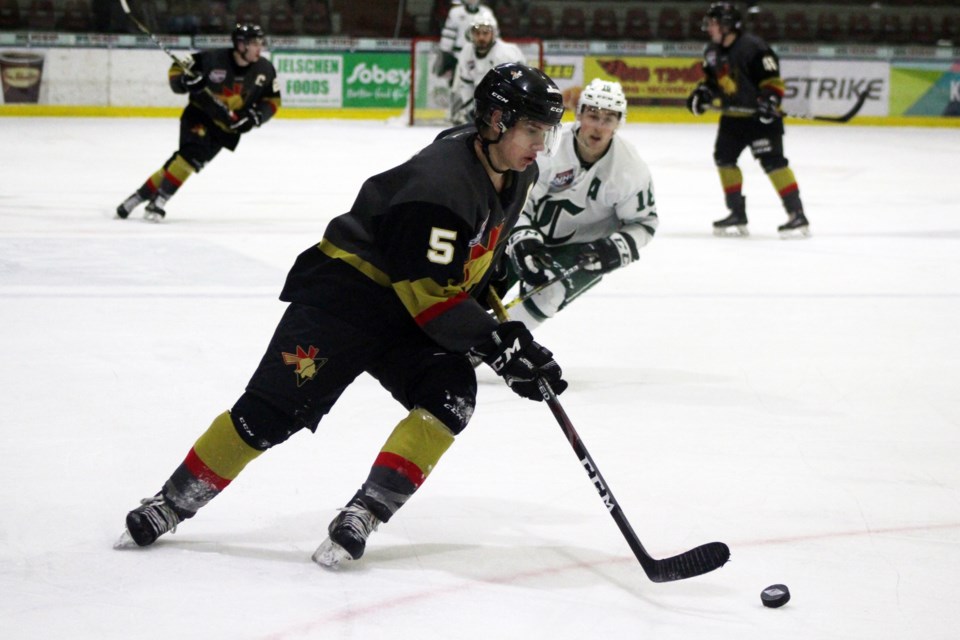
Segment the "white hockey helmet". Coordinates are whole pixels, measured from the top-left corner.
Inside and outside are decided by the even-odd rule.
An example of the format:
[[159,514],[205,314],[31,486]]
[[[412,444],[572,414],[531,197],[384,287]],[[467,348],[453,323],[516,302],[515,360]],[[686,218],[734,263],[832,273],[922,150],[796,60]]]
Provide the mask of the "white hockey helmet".
[[627,109],[627,101],[620,82],[611,81],[595,78],[580,93],[577,109],[577,114],[581,113],[585,106],[612,111],[620,114],[620,120],[624,119]]
[[479,14],[470,20],[467,36],[470,41],[472,41],[472,36],[475,29],[488,28],[493,31],[493,40],[495,43],[499,36],[497,20],[491,15]]

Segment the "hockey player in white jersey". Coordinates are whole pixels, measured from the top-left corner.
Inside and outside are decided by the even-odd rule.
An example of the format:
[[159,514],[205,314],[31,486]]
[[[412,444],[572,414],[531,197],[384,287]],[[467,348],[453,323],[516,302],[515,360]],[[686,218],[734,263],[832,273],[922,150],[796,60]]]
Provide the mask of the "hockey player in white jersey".
[[441,76],[454,72],[458,55],[467,44],[467,33],[474,18],[483,17],[490,19],[496,27],[495,15],[491,8],[480,3],[480,0],[463,0],[462,4],[455,4],[450,8],[442,30],[439,45],[439,54],[434,67],[434,75]]
[[488,16],[480,15],[473,18],[468,35],[469,44],[463,48],[459,55],[451,92],[450,113],[450,121],[456,125],[472,122],[474,118],[474,104],[473,99],[476,86],[490,70],[499,65],[510,62],[526,64],[525,56],[518,46],[503,41],[498,38],[496,21]]
[[540,177],[532,190],[520,221],[509,239],[508,283],[519,279],[521,297],[576,266],[575,272],[535,293],[509,311],[513,320],[521,320],[532,330],[600,281],[605,274],[638,261],[640,249],[652,240],[659,223],[650,171],[633,146],[615,133],[626,116],[627,102],[620,84],[595,78],[581,93],[574,126],[563,132],[557,155],[538,158]]

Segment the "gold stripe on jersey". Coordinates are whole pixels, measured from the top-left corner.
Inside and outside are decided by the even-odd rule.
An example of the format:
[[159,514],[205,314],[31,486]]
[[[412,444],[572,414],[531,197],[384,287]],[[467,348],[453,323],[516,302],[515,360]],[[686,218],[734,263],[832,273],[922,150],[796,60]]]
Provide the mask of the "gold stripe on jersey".
[[414,281],[406,280],[393,283],[394,290],[407,310],[421,327],[467,299],[469,291],[480,283],[491,266],[496,245],[502,230],[501,224],[491,230],[487,245],[477,244],[470,248],[470,255],[464,266],[463,277],[461,283],[442,285],[428,276]]
[[466,288],[463,284],[447,285],[441,285],[428,276],[414,281],[405,280],[393,284],[393,289],[407,310],[416,320],[421,325],[440,315],[449,308],[457,304],[466,298]]
[[427,313],[428,319],[440,314],[448,305],[458,303],[465,295],[465,288],[462,284],[442,286],[431,278],[427,277],[414,281],[405,280],[392,284],[387,274],[359,256],[337,247],[325,237],[318,246],[319,250],[329,257],[343,261],[359,271],[381,286],[392,287],[411,317],[417,318],[432,309],[441,311],[434,313]]
[[441,284],[430,277],[392,282],[388,274],[359,256],[337,246],[325,237],[318,246],[319,250],[329,257],[343,261],[359,271],[381,286],[392,288],[408,312],[421,326],[462,302],[468,297],[468,291],[481,282],[488,269],[491,267],[495,248],[502,231],[502,224],[492,229],[486,245],[478,244],[470,248],[470,256],[464,265],[463,278],[460,282]]
[[762,91],[766,90],[771,91],[782,97],[785,92],[785,84],[781,77],[776,76],[774,77],[766,78],[759,83],[759,89]]
[[357,255],[344,250],[338,247],[325,238],[318,244],[318,249],[329,257],[334,259],[338,259],[350,265],[362,273],[381,286],[388,287],[391,285],[389,276],[381,270]]

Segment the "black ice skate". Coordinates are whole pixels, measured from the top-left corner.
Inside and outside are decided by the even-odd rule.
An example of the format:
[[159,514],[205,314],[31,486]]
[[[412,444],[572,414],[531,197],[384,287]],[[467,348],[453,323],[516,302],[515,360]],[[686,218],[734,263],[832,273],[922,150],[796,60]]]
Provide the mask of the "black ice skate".
[[119,549],[134,546],[144,547],[151,545],[163,534],[175,530],[181,519],[174,508],[160,494],[141,500],[141,506],[129,512],[126,518],[126,530],[114,546]]
[[136,192],[130,196],[116,208],[117,217],[121,219],[126,219],[133,210],[141,203],[146,200]]
[[782,238],[797,237],[806,237],[810,235],[809,228],[809,224],[802,209],[788,213],[789,217],[788,222],[778,227],[778,231]]
[[317,549],[312,557],[315,562],[327,568],[337,568],[342,562],[359,559],[364,554],[366,541],[370,534],[377,529],[381,521],[359,501],[351,501],[334,519],[328,527],[329,536]]
[[152,201],[147,204],[144,217],[147,221],[156,222],[160,222],[165,216],[165,212],[164,207],[168,198],[158,194]]
[[747,227],[747,217],[745,212],[738,212],[734,211],[726,218],[713,222],[714,235],[719,236],[748,236],[749,234]]

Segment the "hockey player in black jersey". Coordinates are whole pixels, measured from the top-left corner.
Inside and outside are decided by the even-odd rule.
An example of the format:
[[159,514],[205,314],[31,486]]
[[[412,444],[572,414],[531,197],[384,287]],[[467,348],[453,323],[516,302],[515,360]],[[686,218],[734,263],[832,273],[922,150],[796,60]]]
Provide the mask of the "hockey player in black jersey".
[[692,113],[699,115],[708,110],[715,100],[726,110],[721,117],[714,152],[714,159],[719,172],[729,214],[726,218],[713,222],[716,235],[747,235],[747,217],[742,187],[743,175],[737,164],[739,157],[747,146],[764,169],[781,199],[789,220],[777,229],[783,236],[800,234],[807,235],[809,227],[803,208],[796,179],[784,156],[783,145],[784,126],[779,109],[784,92],[778,57],[764,41],[754,35],[742,32],[741,14],[731,2],[714,2],[703,19],[703,30],[709,34],[711,41],[705,49],[703,64],[705,78],[688,97],[687,106]]
[[141,187],[117,207],[117,216],[124,220],[140,203],[147,202],[145,218],[157,222],[165,217],[165,204],[194,172],[198,172],[224,148],[233,151],[239,143],[241,135],[263,124],[275,115],[281,104],[275,69],[270,61],[261,57],[265,34],[259,25],[246,23],[237,25],[232,34],[233,47],[195,53],[181,65],[174,62],[168,73],[170,86],[175,93],[189,93],[189,101],[181,116],[179,148]]
[[289,304],[251,381],[232,409],[216,417],[158,493],[126,516],[127,531],[117,544],[147,546],[212,500],[256,457],[304,428],[314,431],[342,393],[363,372],[370,374],[404,407],[405,413],[377,455],[364,483],[328,527],[329,535],[312,558],[327,568],[362,556],[370,532],[389,519],[416,491],[473,415],[477,386],[471,355],[489,364],[519,396],[540,401],[539,379],[545,379],[558,394],[567,386],[550,351],[535,342],[521,321],[498,323],[483,307],[494,268],[538,174],[536,156],[555,144],[563,111],[561,94],[554,83],[536,68],[510,63],[493,68],[476,88],[476,123],[449,130],[406,162],[365,181],[350,211],[331,220],[322,240],[298,256],[280,296]]

